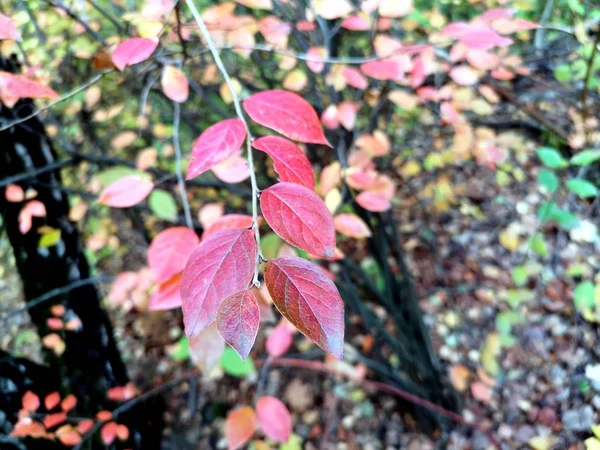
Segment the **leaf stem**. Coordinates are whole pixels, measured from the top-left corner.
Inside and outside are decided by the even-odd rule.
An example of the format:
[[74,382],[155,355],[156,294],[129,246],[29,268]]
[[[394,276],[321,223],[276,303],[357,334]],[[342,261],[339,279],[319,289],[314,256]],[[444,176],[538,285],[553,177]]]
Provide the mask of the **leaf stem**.
[[258,279],[259,273],[259,265],[263,259],[262,253],[260,247],[260,234],[258,220],[258,200],[259,194],[254,167],[252,145],[254,138],[251,133],[242,109],[240,99],[234,87],[230,77],[224,65],[217,48],[199,12],[195,6],[192,0],[186,0],[186,3],[204,38],[216,64],[224,79],[231,93],[233,102],[238,118],[243,122],[247,135],[247,158],[250,171],[250,176],[252,191],[252,228],[254,229],[257,248],[256,265],[253,280],[254,286],[259,287],[260,283]]

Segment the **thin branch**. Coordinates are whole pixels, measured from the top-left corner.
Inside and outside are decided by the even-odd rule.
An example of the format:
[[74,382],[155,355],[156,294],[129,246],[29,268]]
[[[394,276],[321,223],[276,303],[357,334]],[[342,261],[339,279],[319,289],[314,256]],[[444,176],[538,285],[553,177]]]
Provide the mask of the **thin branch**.
[[15,120],[4,125],[0,127],[0,132],[8,129],[14,126],[27,121],[37,116],[43,112],[64,101],[74,96],[80,92],[88,88],[97,82],[103,77],[108,74],[115,70],[109,70],[96,75],[87,82],[74,90],[68,93],[64,96],[55,101],[54,101],[24,117]]
[[180,106],[178,102],[173,102],[174,113],[173,120],[173,143],[175,151],[175,169],[185,218],[186,224],[192,231],[194,229],[189,203],[187,197],[182,169],[182,155],[179,136],[180,120]]
[[69,16],[82,25],[88,34],[98,41],[104,46],[108,46],[108,43],[101,35],[91,28],[87,22],[83,20],[73,11],[60,0],[49,0],[50,3],[58,7],[66,12]]
[[252,141],[254,140],[241,107],[241,103],[239,98],[214,42],[199,12],[196,8],[192,0],[185,0],[206,42],[218,68],[222,75],[231,93],[237,116],[243,122],[247,135],[247,158],[250,171],[250,177],[252,189],[252,211],[253,223],[252,228],[254,229],[257,248],[255,271],[253,279],[253,283],[256,287],[260,287],[259,276],[259,265],[263,258],[260,248],[260,236],[258,220],[258,200],[259,194],[253,160]]
[[2,188],[15,183],[37,177],[39,175],[61,169],[69,166],[73,164],[73,160],[69,159],[62,161],[58,161],[51,164],[48,164],[34,171],[29,171],[23,172],[13,176],[5,178],[0,181],[0,188]]
[[113,24],[119,33],[124,33],[125,31],[124,29],[118,21],[108,12],[103,9],[96,1],[92,0],[85,0],[95,9],[103,16]]

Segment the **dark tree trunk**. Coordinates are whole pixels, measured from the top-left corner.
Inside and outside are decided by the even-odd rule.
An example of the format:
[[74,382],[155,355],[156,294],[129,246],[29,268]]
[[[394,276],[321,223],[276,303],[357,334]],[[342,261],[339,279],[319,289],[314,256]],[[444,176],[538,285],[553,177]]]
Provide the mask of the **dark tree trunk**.
[[[17,183],[24,189],[33,188],[37,193],[35,200],[42,202],[46,210],[46,217],[34,217],[31,229],[23,234],[19,229],[19,215],[26,202],[8,202],[5,198],[4,188],[0,188],[0,209],[22,281],[26,301],[31,302],[54,289],[72,286],[72,289],[63,289],[48,300],[27,305],[30,316],[42,338],[51,332],[46,323],[52,305],[64,305],[67,317],[78,317],[83,325],[78,331],[57,331],[66,344],[64,353],[58,355],[48,351],[45,356],[50,369],[60,381],[62,394],[73,393],[78,399],[78,414],[91,416],[103,407],[111,409],[113,405],[107,404],[107,389],[126,384],[128,377],[115,342],[109,317],[101,305],[101,299],[94,283],[89,281],[90,268],[83,252],[81,237],[76,225],[68,220],[69,206],[67,195],[63,192],[60,171],[37,171],[57,164],[56,154],[41,122],[35,117],[0,133],[0,180],[24,173],[32,174],[28,179]],[[158,402],[150,407],[148,402],[143,410],[134,410],[128,417],[132,436],[127,446],[146,449],[159,448],[161,429],[160,423],[162,414]],[[34,109],[32,102],[21,100],[12,110],[0,105],[0,125],[30,114]],[[40,226],[48,226],[60,231],[60,240],[50,247],[39,248]],[[8,61],[0,59],[0,70],[13,70],[14,66]]]

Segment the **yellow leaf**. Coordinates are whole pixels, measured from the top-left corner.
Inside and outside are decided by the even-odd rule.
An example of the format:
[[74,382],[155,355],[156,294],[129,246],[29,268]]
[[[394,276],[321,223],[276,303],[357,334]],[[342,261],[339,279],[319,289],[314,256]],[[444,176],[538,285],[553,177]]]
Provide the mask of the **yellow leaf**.
[[528,444],[529,444],[532,449],[537,450],[550,450],[554,441],[555,440],[553,436],[538,436],[529,440]]
[[512,252],[516,251],[518,249],[520,242],[519,237],[511,233],[507,230],[500,233],[499,240],[501,245],[508,250]]
[[341,193],[338,188],[334,188],[327,193],[324,200],[327,207],[329,211],[333,214],[337,209],[341,203],[342,199]]

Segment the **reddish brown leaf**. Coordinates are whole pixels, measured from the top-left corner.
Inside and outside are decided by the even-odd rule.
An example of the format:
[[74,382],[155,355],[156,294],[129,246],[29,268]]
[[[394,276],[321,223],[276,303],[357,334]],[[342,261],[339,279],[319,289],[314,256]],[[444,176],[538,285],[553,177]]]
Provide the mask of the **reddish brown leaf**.
[[98,203],[117,208],[127,208],[135,205],[143,201],[150,193],[155,185],[152,182],[136,175],[128,175],[110,184],[103,190],[98,199]]
[[269,226],[281,237],[289,243],[312,254],[319,256],[329,257],[333,256],[335,247],[335,232],[332,217],[324,202],[317,194],[303,186],[292,183],[283,182],[270,187],[261,193],[260,200],[261,210]]
[[112,60],[115,66],[121,71],[125,69],[125,67],[137,64],[149,58],[157,47],[158,45],[158,40],[146,38],[130,38],[121,42],[112,53]]
[[189,85],[188,80],[184,72],[173,66],[168,65],[164,67],[161,78],[161,87],[166,97],[173,101],[181,103],[187,100],[189,93]]
[[245,100],[243,104],[245,109],[251,118],[259,124],[276,131],[291,139],[303,142],[321,144],[331,146],[324,135],[317,113],[307,101],[297,94],[281,90],[270,90],[257,93]]
[[246,137],[246,130],[243,123],[240,119],[227,119],[219,122],[206,129],[198,138],[194,143],[188,168],[186,179],[191,179],[207,171],[220,162],[224,161],[235,153],[239,151],[243,142]]
[[249,229],[234,229],[220,231],[204,239],[191,255],[184,270],[181,285],[181,292],[185,329],[188,337],[192,337],[200,332],[215,320],[218,308],[221,302],[232,294],[245,290],[249,287],[255,271],[257,247],[253,231]]
[[309,189],[314,190],[315,184],[314,173],[311,164],[301,149],[294,143],[284,138],[273,136],[269,136],[260,138],[253,142],[253,147],[268,154],[273,159],[274,167],[282,182],[287,182],[296,183],[304,186]]
[[256,426],[256,415],[253,409],[248,406],[244,406],[231,411],[227,417],[225,425],[225,434],[229,450],[237,450],[244,446],[254,434]]
[[56,391],[47,395],[44,399],[44,405],[47,410],[50,411],[60,403],[60,394]]
[[286,406],[277,398],[269,396],[263,396],[258,401],[256,407],[256,413],[258,422],[266,436],[274,441],[282,443],[287,442],[292,432],[292,418]]
[[148,249],[148,265],[153,270],[157,283],[161,284],[167,281],[175,275],[183,271],[188,258],[200,241],[195,232],[185,227],[173,227],[165,230],[158,234],[153,240]]
[[284,257],[269,261],[266,266],[265,273],[265,282],[275,305],[281,313],[285,317],[303,333],[323,349],[340,359],[343,353],[344,323],[344,309],[342,300],[334,283],[324,270],[315,264],[298,257]]
[[222,302],[218,309],[216,320],[217,328],[220,334],[223,338],[239,355],[244,360],[250,352],[255,341],[259,326],[260,318],[260,312],[258,303],[252,291],[248,290],[231,295]]

